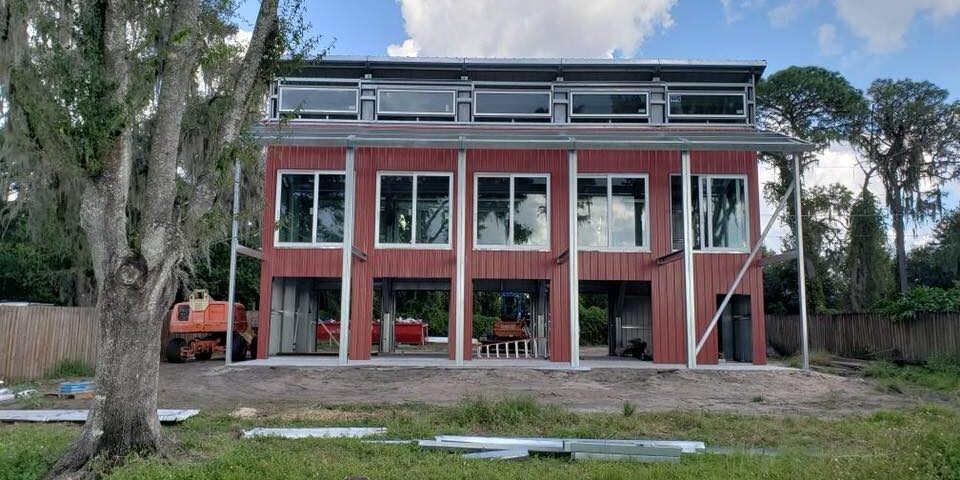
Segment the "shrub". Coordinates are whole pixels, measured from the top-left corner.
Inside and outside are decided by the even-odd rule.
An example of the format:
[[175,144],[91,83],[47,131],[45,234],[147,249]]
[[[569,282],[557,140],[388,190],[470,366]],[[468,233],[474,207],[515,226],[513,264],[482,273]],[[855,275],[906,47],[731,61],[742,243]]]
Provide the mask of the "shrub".
[[474,314],[472,323],[473,325],[473,338],[480,338],[491,335],[494,323],[498,319],[497,317]]
[[593,306],[585,308],[582,303],[579,312],[579,321],[581,338],[580,343],[586,345],[606,345],[608,336],[607,327],[607,315],[605,310],[598,306]]
[[897,298],[879,303],[879,309],[884,312],[893,314],[901,318],[914,318],[917,314],[926,313],[943,313],[960,312],[960,287],[945,289],[935,287],[919,286],[911,289],[906,293]]

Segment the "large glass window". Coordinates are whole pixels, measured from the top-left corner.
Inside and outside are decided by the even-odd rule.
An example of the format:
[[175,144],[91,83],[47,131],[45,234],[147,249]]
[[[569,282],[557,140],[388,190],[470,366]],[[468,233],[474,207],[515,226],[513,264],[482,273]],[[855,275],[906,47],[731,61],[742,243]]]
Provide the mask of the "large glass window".
[[476,218],[475,233],[477,246],[526,247],[549,247],[548,177],[536,175],[485,176],[481,175],[476,178]]
[[305,113],[339,113],[356,114],[358,110],[358,90],[349,88],[312,87],[291,86],[281,86],[280,91],[280,112],[299,111]]
[[475,116],[533,117],[542,116],[549,116],[551,111],[551,92],[499,91],[476,91],[475,96]]
[[578,212],[578,243],[579,247],[596,248],[642,248],[647,246],[646,217],[646,178],[641,176],[585,176],[578,178],[577,206]]
[[377,108],[378,114],[389,115],[416,116],[428,116],[432,115],[445,116],[453,116],[455,112],[455,92],[451,91],[403,90],[384,90],[378,90],[378,103]]
[[745,116],[745,95],[738,93],[734,94],[712,93],[670,93],[669,98],[669,116],[692,117],[735,117],[740,118]]
[[341,243],[343,239],[344,203],[345,180],[343,174],[313,172],[281,173],[278,179],[278,185],[276,219],[276,243],[281,244],[322,244]]
[[377,218],[379,244],[400,245],[449,245],[450,200],[451,176],[447,174],[380,174],[379,179],[379,190]]
[[642,117],[647,115],[647,95],[643,93],[572,92],[571,97],[571,116],[576,117]]
[[[749,245],[746,193],[746,181],[744,177],[713,175],[691,177],[693,215],[692,219],[694,248],[745,251]],[[679,176],[672,176],[671,183],[672,242],[675,250],[683,249],[682,185]]]

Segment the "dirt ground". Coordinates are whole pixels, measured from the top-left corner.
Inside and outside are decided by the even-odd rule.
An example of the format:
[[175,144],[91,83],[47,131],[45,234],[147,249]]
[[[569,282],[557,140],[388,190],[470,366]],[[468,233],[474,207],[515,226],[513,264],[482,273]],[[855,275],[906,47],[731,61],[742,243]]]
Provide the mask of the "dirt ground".
[[908,395],[884,393],[877,386],[862,379],[796,371],[708,371],[597,369],[585,372],[478,369],[472,370],[363,368],[224,367],[216,362],[197,362],[182,364],[161,364],[160,408],[231,409],[241,407],[282,410],[307,406],[360,403],[369,404],[415,402],[444,405],[455,404],[459,399],[480,396],[494,398],[507,395],[530,395],[543,402],[560,404],[579,411],[622,411],[624,402],[630,401],[638,410],[651,411],[681,409],[773,414],[808,414],[827,417],[881,409],[895,409],[915,404],[919,399]]
[[[795,371],[715,371],[596,369],[584,372],[491,369],[322,368],[224,366],[216,361],[179,364],[161,363],[159,408],[189,408],[231,410],[243,406],[279,412],[300,407],[340,404],[374,404],[418,402],[440,405],[454,404],[463,398],[530,395],[542,402],[558,404],[577,411],[621,412],[625,402],[631,402],[638,411],[703,410],[779,415],[802,414],[830,417],[877,410],[908,407],[922,401],[917,395],[889,393],[861,378]],[[85,408],[87,400],[47,400],[43,408]],[[52,384],[40,387],[41,391],[55,388]],[[938,399],[922,398],[928,402]]]

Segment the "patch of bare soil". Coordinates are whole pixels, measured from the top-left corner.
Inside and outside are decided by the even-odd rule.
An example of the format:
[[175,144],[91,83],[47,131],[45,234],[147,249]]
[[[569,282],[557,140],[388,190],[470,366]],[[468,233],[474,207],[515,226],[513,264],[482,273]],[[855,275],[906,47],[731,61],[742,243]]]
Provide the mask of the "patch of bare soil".
[[559,404],[578,411],[622,411],[624,402],[631,402],[639,411],[704,410],[782,415],[805,414],[828,417],[875,410],[903,408],[919,402],[916,396],[883,392],[875,385],[859,378],[793,371],[712,371],[597,369],[587,372],[481,369],[321,368],[223,366],[212,361],[182,364],[161,364],[160,405],[165,408],[235,409],[239,407],[253,407],[265,412],[287,411],[291,418],[314,419],[347,418],[368,413],[332,408],[336,405],[365,404],[391,404],[417,402],[440,405],[454,404],[464,398],[530,395],[542,402]]

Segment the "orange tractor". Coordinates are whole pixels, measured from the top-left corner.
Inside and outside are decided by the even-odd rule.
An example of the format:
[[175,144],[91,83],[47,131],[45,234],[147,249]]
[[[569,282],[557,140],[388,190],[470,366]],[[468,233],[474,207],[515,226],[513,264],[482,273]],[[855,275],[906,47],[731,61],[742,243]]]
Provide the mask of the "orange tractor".
[[[224,301],[216,301],[211,299],[204,289],[192,292],[188,301],[175,304],[170,313],[169,328],[171,335],[198,335],[197,338],[188,341],[178,336],[173,336],[167,343],[165,352],[168,361],[172,363],[182,363],[191,357],[201,361],[210,360],[215,353],[222,354],[226,348],[227,314],[228,303]],[[247,322],[245,307],[237,302],[234,306],[234,316],[232,346],[232,361],[245,361],[248,353],[256,359],[256,334]]]

